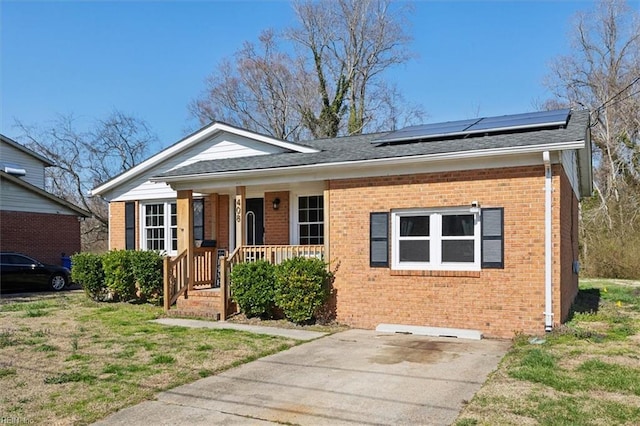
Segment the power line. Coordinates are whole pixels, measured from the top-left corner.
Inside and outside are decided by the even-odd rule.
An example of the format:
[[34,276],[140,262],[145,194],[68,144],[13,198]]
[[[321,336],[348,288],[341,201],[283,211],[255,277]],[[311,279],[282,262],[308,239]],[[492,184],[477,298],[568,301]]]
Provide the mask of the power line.
[[[600,106],[593,111],[598,111],[602,109],[615,99],[640,80],[640,76],[636,78],[629,84],[624,88],[611,97]],[[633,95],[633,94],[623,98],[623,100],[628,98]]]

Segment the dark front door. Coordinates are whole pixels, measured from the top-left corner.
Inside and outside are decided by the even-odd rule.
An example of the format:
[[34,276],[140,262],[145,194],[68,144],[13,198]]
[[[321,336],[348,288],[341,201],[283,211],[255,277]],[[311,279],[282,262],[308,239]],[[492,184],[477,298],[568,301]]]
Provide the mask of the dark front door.
[[264,198],[251,198],[246,200],[246,215],[245,219],[246,227],[246,245],[264,245]]

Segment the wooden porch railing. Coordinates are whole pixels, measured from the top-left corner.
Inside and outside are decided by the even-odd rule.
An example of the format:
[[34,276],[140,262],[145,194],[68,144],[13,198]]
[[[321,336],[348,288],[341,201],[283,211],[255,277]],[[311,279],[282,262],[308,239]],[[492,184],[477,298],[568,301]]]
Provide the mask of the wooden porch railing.
[[188,262],[187,249],[175,258],[165,257],[163,266],[164,288],[164,307],[165,311],[168,311],[178,298],[187,291],[188,285]]
[[217,252],[215,248],[197,247],[193,249],[194,253],[194,273],[193,288],[198,289],[207,288],[211,288],[215,286],[216,268],[217,260],[215,256]]
[[[186,295],[192,289],[214,288],[219,282],[222,299],[221,317],[226,319],[226,311],[231,299],[229,276],[232,269],[238,263],[264,260],[273,264],[278,264],[288,259],[296,257],[310,257],[322,258],[324,254],[324,245],[262,245],[258,246],[243,246],[236,248],[229,256],[220,258],[220,272],[216,269],[218,262],[216,248],[193,248],[193,266],[189,268],[187,250],[173,259],[167,257],[164,261],[164,307],[167,312],[181,295]],[[219,280],[215,279],[219,272]],[[193,271],[189,277],[190,269]]]
[[247,262],[251,262],[259,260],[264,260],[272,264],[279,264],[288,259],[296,257],[310,257],[322,258],[324,254],[324,245],[258,245],[256,246],[242,246],[236,249],[229,257],[229,263],[232,268],[236,263]]
[[175,258],[165,257],[164,262],[163,274],[164,278],[164,306],[165,310],[169,310],[179,297],[189,291],[187,290],[197,289],[212,288],[216,281],[216,252],[215,248],[204,248],[198,247],[193,249],[193,263],[191,276],[189,276],[188,257],[188,251],[186,250],[181,253]]

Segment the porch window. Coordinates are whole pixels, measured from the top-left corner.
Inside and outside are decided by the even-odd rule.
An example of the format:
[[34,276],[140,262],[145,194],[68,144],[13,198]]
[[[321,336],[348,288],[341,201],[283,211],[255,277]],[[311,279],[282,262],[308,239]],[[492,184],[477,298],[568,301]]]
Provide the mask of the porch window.
[[479,270],[481,265],[480,252],[481,237],[480,214],[470,212],[468,208],[453,208],[438,210],[400,210],[392,212],[392,265],[394,269],[457,270]]
[[299,241],[299,245],[313,245],[324,244],[324,196],[312,195],[314,196],[302,196],[298,197],[298,213]]
[[175,202],[163,202],[165,203],[144,204],[142,211],[143,215],[142,222],[142,248],[149,250],[154,250],[166,252],[174,255],[177,251],[177,206]]

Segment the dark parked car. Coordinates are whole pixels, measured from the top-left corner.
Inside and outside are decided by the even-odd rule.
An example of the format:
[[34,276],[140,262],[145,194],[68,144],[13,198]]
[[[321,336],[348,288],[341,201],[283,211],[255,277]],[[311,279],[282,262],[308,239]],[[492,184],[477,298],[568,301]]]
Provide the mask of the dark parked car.
[[38,288],[48,288],[55,291],[63,290],[70,282],[70,270],[61,266],[44,264],[30,257],[23,254],[11,252],[2,252],[0,255],[0,272],[1,276],[0,285],[0,291],[17,290],[29,291]]

